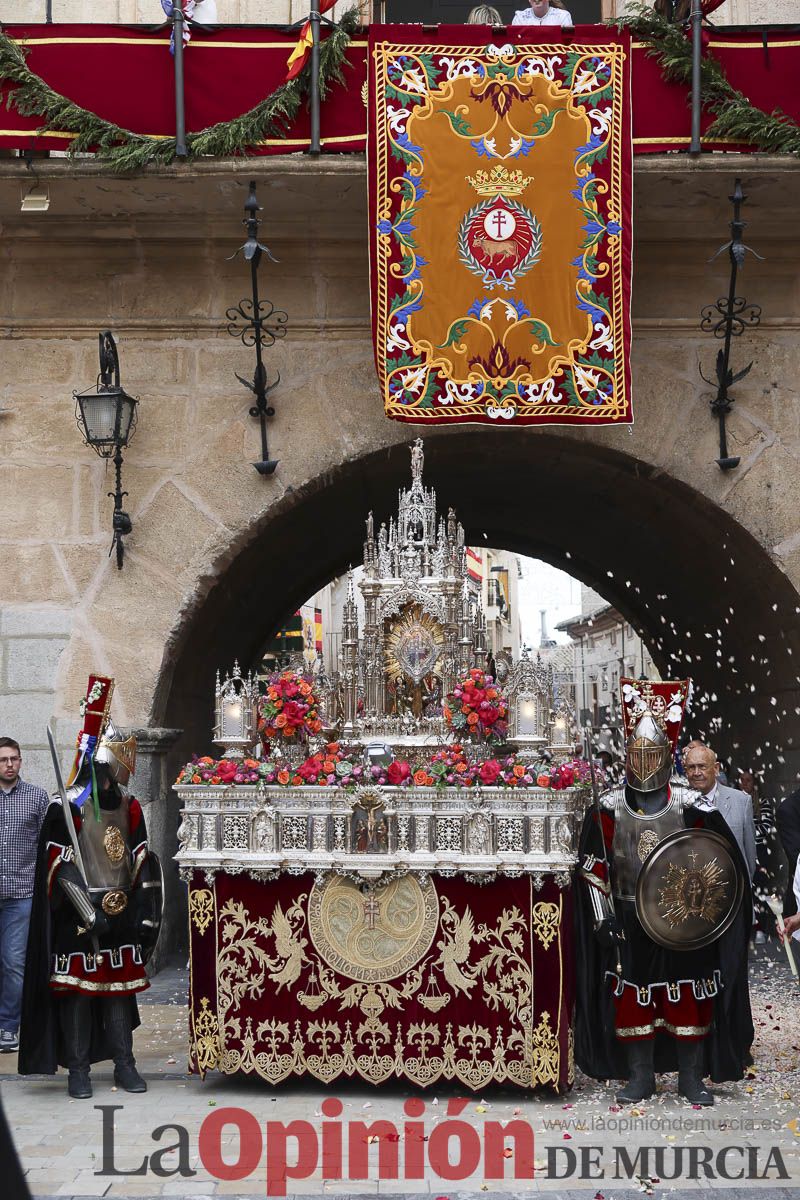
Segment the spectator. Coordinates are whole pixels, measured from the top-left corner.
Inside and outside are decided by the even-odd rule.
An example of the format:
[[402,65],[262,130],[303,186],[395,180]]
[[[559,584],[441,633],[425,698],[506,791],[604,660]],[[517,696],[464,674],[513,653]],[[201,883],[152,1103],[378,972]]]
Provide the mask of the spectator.
[[749,795],[737,789],[728,787],[719,782],[720,767],[715,753],[701,741],[695,740],[688,744],[683,755],[684,768],[689,786],[701,793],[704,803],[719,811],[736,839],[752,880],[756,866],[755,830],[752,805]]
[[[784,799],[777,809],[776,820],[779,835],[789,863],[790,876],[794,875],[800,856],[800,789],[797,789]],[[796,896],[790,884],[784,903],[784,913],[788,916],[798,911]]]
[[467,23],[474,24],[483,24],[495,26],[504,26],[503,18],[497,9],[488,5],[478,5],[471,10],[467,19]]
[[568,27],[573,27],[574,23],[570,13],[563,6],[559,0],[533,0],[531,7],[516,12],[512,21],[512,25],[544,25]]
[[10,737],[0,737],[0,1053],[17,1051],[27,937],[32,901],[37,845],[45,814],[50,802],[45,790],[27,783],[20,778],[22,759],[19,744]]

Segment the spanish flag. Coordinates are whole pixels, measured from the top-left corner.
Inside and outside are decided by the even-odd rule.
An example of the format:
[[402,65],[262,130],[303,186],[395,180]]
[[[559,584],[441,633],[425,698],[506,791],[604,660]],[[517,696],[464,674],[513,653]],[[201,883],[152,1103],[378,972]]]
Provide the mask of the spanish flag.
[[[313,39],[310,21],[307,21],[302,28],[299,39],[287,61],[288,70],[286,78],[287,82],[294,78],[300,73],[310,54]],[[320,0],[318,11],[323,14],[334,6],[336,0]]]

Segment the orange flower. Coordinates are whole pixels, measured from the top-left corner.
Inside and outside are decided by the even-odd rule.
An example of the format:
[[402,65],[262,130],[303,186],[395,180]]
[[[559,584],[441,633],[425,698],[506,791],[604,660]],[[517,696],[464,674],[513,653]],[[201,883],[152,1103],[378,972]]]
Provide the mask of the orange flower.
[[303,785],[303,780],[300,775],[296,775],[292,778],[291,782],[293,786]]
[[287,718],[284,713],[279,713],[275,718],[275,724],[277,728],[284,728],[287,722]]
[[513,768],[513,773],[516,778],[522,778],[525,773],[525,766],[521,764],[516,764]]
[[479,718],[477,713],[471,712],[467,717],[467,724],[474,726],[478,724]]
[[327,759],[322,763],[322,768],[326,774],[331,774],[335,772],[335,763],[331,760]]
[[208,756],[204,756],[198,760],[201,764],[208,765],[213,765],[214,759]]
[[444,716],[447,722],[450,722],[452,719],[452,712],[450,708],[445,704],[443,707]]
[[244,761],[244,766],[251,770],[257,770],[259,766],[258,761],[247,757]]
[[198,784],[202,782],[201,776],[196,774],[192,776],[191,781],[194,784]]
[[310,695],[312,690],[310,685],[305,681],[300,681],[299,685],[299,690],[302,695],[306,696]]
[[213,776],[212,776],[210,781],[212,784],[219,785],[221,782],[220,776],[215,775]]
[[418,786],[427,786],[429,779],[427,772],[421,768],[414,772],[413,779],[414,784]]
[[339,749],[339,742],[331,742],[326,745],[326,752],[329,754],[334,755],[338,753]]
[[469,705],[462,704],[461,709],[462,714],[467,715],[471,711]]
[[493,700],[497,698],[498,693],[495,688],[491,688],[486,691],[486,696],[488,700]]
[[277,779],[279,784],[284,785],[288,783],[290,779],[290,772],[284,769],[278,773]]

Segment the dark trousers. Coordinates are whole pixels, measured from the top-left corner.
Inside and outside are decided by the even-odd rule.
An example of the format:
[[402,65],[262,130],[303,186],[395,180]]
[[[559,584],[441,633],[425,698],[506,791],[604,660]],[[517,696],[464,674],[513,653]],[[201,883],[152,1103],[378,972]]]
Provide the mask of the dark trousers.
[[70,1071],[88,1071],[90,1067],[90,1058],[92,1031],[92,1004],[98,1005],[101,1014],[105,1039],[116,1067],[134,1066],[132,1019],[132,1007],[129,997],[112,995],[93,998],[80,993],[66,993],[58,999],[61,1031],[64,1044],[66,1064]]

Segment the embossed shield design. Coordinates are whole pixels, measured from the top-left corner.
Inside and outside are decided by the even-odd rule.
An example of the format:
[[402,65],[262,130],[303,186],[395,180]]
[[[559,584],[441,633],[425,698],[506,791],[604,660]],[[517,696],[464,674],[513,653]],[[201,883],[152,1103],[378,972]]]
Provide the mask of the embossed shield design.
[[706,946],[720,937],[731,925],[740,907],[744,891],[744,878],[732,856],[727,841],[720,835],[709,831],[688,829],[676,831],[662,840],[646,858],[638,878],[636,890],[636,911],[643,928],[656,943],[668,949],[691,950]]

